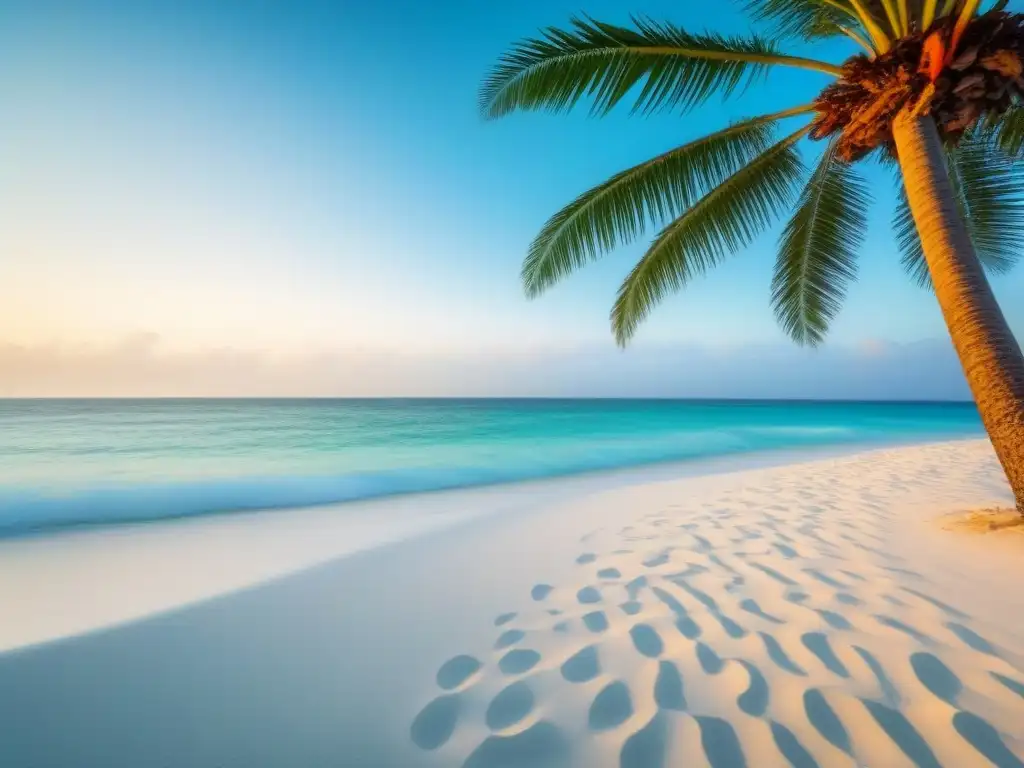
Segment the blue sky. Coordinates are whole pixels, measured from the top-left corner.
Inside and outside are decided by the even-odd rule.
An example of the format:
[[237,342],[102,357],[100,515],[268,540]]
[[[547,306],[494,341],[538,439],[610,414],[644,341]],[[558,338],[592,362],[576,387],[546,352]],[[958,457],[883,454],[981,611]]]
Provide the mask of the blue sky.
[[[527,113],[488,124],[477,115],[476,92],[482,78],[508,44],[580,11],[621,24],[633,11],[700,29],[741,32],[748,28],[733,4],[534,0],[503,3],[391,0],[377,2],[52,2],[0,2],[0,248],[0,394],[595,394],[595,382],[553,376],[553,362],[585,358],[602,394],[710,395],[732,392],[744,377],[743,396],[964,396],[935,301],[903,276],[889,229],[893,182],[876,168],[866,171],[877,194],[857,282],[824,350],[793,350],[775,325],[767,302],[777,228],[657,311],[625,354],[614,349],[606,318],[617,287],[644,243],[622,248],[534,302],[524,299],[517,277],[525,248],[546,218],[576,195],[625,167],[734,119],[807,101],[825,81],[814,73],[780,72],[727,104],[714,100],[693,113],[639,119],[622,110],[605,119]],[[1024,332],[1023,269],[994,283],[1016,333]],[[829,372],[845,365],[862,372],[856,392]],[[911,359],[933,374],[911,384],[904,373]],[[838,61],[848,49],[816,50]]]

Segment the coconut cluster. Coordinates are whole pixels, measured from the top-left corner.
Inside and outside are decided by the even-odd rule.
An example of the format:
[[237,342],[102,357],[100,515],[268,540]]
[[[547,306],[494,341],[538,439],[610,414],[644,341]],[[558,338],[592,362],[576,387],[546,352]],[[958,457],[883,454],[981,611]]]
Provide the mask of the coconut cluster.
[[[990,12],[971,21],[950,55],[945,52],[952,30],[936,28],[899,39],[888,52],[871,59],[864,55],[853,57],[842,66],[842,76],[815,99],[816,113],[810,136],[818,140],[839,134],[837,156],[851,162],[880,147],[893,151],[892,123],[897,114],[908,105],[919,114],[931,114],[946,142],[955,143],[965,131],[983,118],[997,116],[1024,100],[1024,14]],[[936,55],[934,44],[939,41],[942,59],[935,67],[929,59]]]

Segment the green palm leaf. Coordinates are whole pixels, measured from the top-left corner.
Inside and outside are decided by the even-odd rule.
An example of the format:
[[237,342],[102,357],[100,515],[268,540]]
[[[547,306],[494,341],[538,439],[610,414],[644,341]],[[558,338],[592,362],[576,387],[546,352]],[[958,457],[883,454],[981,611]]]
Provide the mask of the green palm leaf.
[[831,321],[840,310],[847,286],[856,277],[856,257],[866,229],[866,211],[871,198],[866,183],[849,165],[837,160],[833,143],[826,150],[802,192],[795,211],[782,235],[772,283],[772,307],[781,326],[797,343],[815,346],[823,340]]
[[898,194],[897,206],[893,216],[892,224],[900,256],[901,264],[914,283],[924,288],[931,288],[931,279],[918,232],[910,208],[905,188],[901,182],[899,187]]
[[698,199],[766,150],[771,143],[773,122],[794,115],[812,111],[814,107],[808,106],[747,120],[683,145],[621,173],[583,194],[551,218],[533,242],[523,265],[522,276],[527,296],[536,296],[561,279],[600,255],[632,240],[647,228],[675,218]]
[[497,118],[518,109],[546,109],[557,112],[570,110],[584,95],[593,99],[592,113],[605,114],[642,82],[633,110],[646,113],[665,108],[690,109],[720,91],[725,97],[766,71],[769,66],[779,64],[818,70],[838,76],[839,68],[809,59],[782,55],[770,41],[757,37],[726,37],[710,33],[692,34],[670,24],[634,18],[635,30],[586,19],[574,18],[568,31],[549,27],[540,37],[522,41],[506,54],[482,85],[479,106],[486,117]]
[[1024,161],[1024,104],[1018,104],[1002,116],[996,129],[998,145],[1003,152],[1019,161]]
[[855,15],[850,11],[846,11],[822,0],[746,0],[745,11],[751,15],[754,20],[772,24],[773,32],[780,37],[795,37],[807,40],[811,40],[844,34],[843,27],[849,27],[857,23]]
[[804,170],[794,145],[809,129],[803,128],[774,145],[705,195],[677,219],[665,227],[621,286],[611,316],[613,330],[618,344],[625,345],[655,305],[670,292],[678,291],[694,278],[716,265],[727,255],[746,245],[770,224],[789,202]]
[[[947,163],[955,197],[980,261],[989,272],[1005,273],[1013,267],[1024,249],[1024,171],[1016,161],[1000,150],[1003,134],[973,132],[947,153]],[[931,287],[931,279],[905,192],[901,187],[899,200],[893,223],[903,265],[915,282],[924,287]]]

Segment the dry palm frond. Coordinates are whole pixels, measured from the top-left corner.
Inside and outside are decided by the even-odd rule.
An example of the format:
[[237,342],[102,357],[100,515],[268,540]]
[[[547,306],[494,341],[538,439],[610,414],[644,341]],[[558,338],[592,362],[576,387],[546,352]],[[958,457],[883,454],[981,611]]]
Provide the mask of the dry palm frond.
[[922,114],[932,114],[943,136],[952,144],[983,118],[1003,114],[1024,96],[1024,14],[991,12],[977,18],[964,29],[955,49],[945,44],[951,33],[943,27],[899,39],[888,52],[873,59],[861,55],[845,62],[841,79],[824,90],[815,102],[818,112],[810,135],[817,140],[838,135],[837,156],[851,162],[877,148],[891,146],[891,124],[897,113],[910,104]]

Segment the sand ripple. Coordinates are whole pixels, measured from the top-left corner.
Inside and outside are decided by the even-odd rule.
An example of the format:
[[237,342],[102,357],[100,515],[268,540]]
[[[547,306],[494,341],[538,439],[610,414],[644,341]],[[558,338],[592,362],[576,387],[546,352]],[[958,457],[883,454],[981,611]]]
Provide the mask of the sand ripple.
[[[891,538],[895,499],[915,493],[915,483],[929,483],[927,472],[900,471],[898,450],[763,474],[761,483],[743,482],[715,494],[654,509],[618,529],[589,531],[574,564],[576,579],[566,584],[539,583],[506,613],[486,618],[498,627],[491,655],[481,659],[457,651],[438,668],[436,697],[425,703],[409,728],[412,741],[447,765],[484,766],[616,765],[634,768],[676,765],[745,766],[1024,766],[1024,673],[1019,655],[962,608],[949,605],[937,588],[899,556]],[[933,454],[937,467],[956,455]]]

